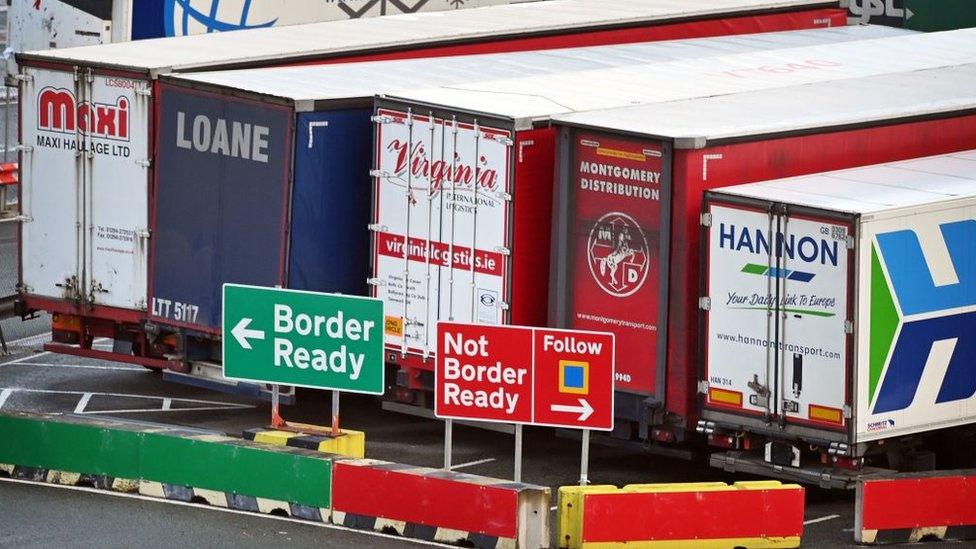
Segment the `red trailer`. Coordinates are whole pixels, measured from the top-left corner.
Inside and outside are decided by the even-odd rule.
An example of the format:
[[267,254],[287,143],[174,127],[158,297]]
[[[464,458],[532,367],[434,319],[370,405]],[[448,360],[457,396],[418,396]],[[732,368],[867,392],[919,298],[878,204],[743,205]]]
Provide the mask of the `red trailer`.
[[[672,0],[553,0],[442,13],[427,13],[203,35],[27,53],[19,55],[21,107],[21,209],[20,313],[26,315],[38,310],[54,312],[55,351],[138,363],[155,368],[170,368],[148,323],[152,306],[147,295],[147,273],[151,272],[148,242],[153,232],[150,203],[155,170],[153,133],[158,109],[158,76],[167,73],[308,63],[321,63],[525,50],[844,25],[845,19],[835,0],[713,0],[676,5]],[[115,342],[113,353],[90,348],[94,337],[108,337]]]
[[[558,170],[554,217],[550,321],[554,326],[615,332],[618,343],[617,437],[659,444],[689,440],[695,429],[704,400],[722,397],[709,389],[721,385],[699,374],[699,307],[710,307],[707,301],[699,302],[700,256],[701,208],[704,191],[714,188],[969,149],[976,147],[976,101],[971,94],[976,65],[961,65],[739,94],[553,117],[560,132]],[[731,448],[743,443],[736,433],[701,425],[710,443]],[[830,445],[823,441],[822,454],[827,457]]]

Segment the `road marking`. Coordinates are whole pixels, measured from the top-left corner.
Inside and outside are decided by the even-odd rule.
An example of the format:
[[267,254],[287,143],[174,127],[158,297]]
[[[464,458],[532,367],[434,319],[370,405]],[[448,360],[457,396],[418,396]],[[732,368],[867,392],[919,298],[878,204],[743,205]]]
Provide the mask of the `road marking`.
[[25,362],[31,359],[41,357],[52,353],[48,351],[43,352],[29,355],[12,361],[0,363],[0,367],[18,364]]
[[87,406],[93,395],[92,393],[84,393],[75,408],[73,413],[78,414],[82,414]]
[[495,461],[495,458],[488,458],[465,463],[454,465],[450,468],[453,470],[469,467],[480,465],[488,463]]
[[206,511],[234,514],[263,519],[279,521],[308,526],[328,529],[425,546],[450,548],[456,549],[456,546],[377,532],[357,529],[326,523],[307,521],[290,517],[282,517],[194,503],[150,497],[139,494],[134,494],[110,491],[80,486],[76,486],[52,484],[0,477],[0,481],[15,484],[22,484],[55,489],[60,489],[84,492],[100,495],[134,499],[162,504],[190,507]]
[[14,392],[10,389],[4,389],[0,394],[0,409],[2,409],[4,405],[10,396]]
[[[103,414],[167,412],[198,411],[254,409],[256,405],[198,399],[165,397],[166,396],[114,393],[37,389],[14,387],[0,387],[0,391],[6,391],[44,394],[81,395],[81,399],[75,408],[73,413],[86,415]],[[84,410],[92,396],[101,396],[121,398],[136,398],[158,400],[161,404],[160,408],[149,408],[89,411]],[[201,405],[192,407],[163,409],[162,406],[168,398],[170,405],[175,401]]]
[[172,398],[164,398],[162,402],[161,410],[168,410],[171,408],[172,402]]
[[211,411],[230,410],[240,408],[233,408],[226,406],[212,406],[208,407],[193,407],[170,409],[151,408],[143,409],[100,410],[79,412],[75,412],[82,415],[96,415],[101,414],[112,415],[119,414],[142,413],[177,412]]
[[104,370],[117,371],[149,372],[149,370],[139,367],[108,366],[60,363],[43,363],[28,362],[24,363],[19,363],[16,365],[25,366],[31,366],[57,368],[63,368],[70,369],[74,368],[81,369]]
[[805,521],[803,525],[808,525],[817,523],[824,522],[835,519],[840,518],[840,515],[834,514],[818,518]]
[[9,342],[9,345],[14,346],[27,346],[39,343],[44,343],[50,340],[51,335],[50,332],[43,333],[25,337]]

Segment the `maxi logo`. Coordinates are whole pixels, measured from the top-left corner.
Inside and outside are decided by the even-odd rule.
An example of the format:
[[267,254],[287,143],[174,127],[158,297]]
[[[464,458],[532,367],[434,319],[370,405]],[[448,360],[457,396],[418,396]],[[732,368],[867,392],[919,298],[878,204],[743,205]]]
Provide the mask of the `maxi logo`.
[[912,229],[878,234],[876,247],[872,250],[869,396],[875,414],[904,410],[914,404],[925,405],[932,403],[915,402],[926,368],[934,367],[937,360],[947,361],[946,371],[934,401],[938,404],[968,399],[976,395],[976,311],[971,308],[976,305],[976,219],[940,224],[942,242],[925,243],[934,246],[944,246],[957,281],[946,284],[937,284],[917,233]]
[[83,102],[78,104],[72,91],[62,88],[44,87],[38,95],[38,111],[37,129],[44,131],[71,134],[79,133],[85,135],[120,141],[129,141],[129,99],[124,96],[117,97],[115,104]]

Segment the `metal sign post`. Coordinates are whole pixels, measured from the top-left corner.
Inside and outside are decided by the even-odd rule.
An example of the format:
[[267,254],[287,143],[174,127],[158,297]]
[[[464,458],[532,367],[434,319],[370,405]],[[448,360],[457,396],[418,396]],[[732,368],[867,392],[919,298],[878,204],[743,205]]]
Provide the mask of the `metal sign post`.
[[515,459],[514,468],[514,482],[521,483],[522,475],[523,433],[523,424],[515,424],[515,452],[514,461]]
[[453,419],[445,419],[445,427],[444,458],[444,470],[450,471],[452,467],[453,422]]
[[579,483],[581,486],[585,486],[589,484],[588,473],[589,448],[590,434],[590,430],[585,428],[582,432],[581,463],[581,471]]
[[341,433],[339,423],[339,418],[340,410],[339,412],[340,400],[340,392],[336,390],[332,390],[332,404],[331,402],[332,409],[331,436],[338,437]]
[[273,384],[272,387],[271,421],[271,427],[278,428],[285,426],[285,422],[280,415],[280,386],[277,384]]

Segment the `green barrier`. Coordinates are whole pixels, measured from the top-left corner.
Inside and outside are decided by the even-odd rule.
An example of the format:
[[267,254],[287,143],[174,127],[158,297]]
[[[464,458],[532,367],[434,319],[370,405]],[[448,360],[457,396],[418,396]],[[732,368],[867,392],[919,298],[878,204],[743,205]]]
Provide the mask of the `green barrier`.
[[0,414],[0,464],[159,483],[166,485],[223,492],[230,495],[269,499],[312,508],[327,509],[331,507],[331,481],[333,456],[310,450],[266,445],[206,432],[104,419],[8,412]]

